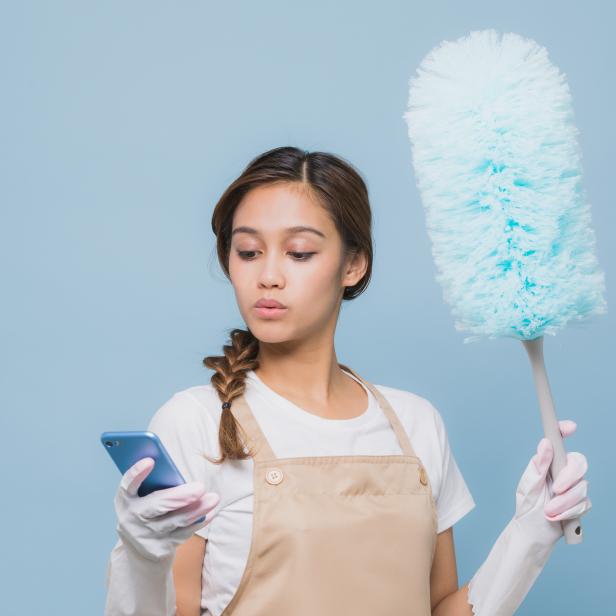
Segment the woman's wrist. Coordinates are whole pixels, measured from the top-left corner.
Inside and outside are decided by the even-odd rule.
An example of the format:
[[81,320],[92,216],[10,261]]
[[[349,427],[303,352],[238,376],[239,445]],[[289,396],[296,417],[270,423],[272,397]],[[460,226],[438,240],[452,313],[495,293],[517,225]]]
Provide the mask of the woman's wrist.
[[107,597],[104,616],[132,616],[138,614],[142,616],[174,616],[176,612],[176,598],[172,570],[174,554],[167,558],[156,561],[146,559],[135,550],[120,539],[116,544],[111,553],[107,571]]
[[545,536],[529,533],[514,516],[498,537],[486,559],[468,583],[468,600],[475,616],[512,616],[523,601],[547,562],[557,542],[550,538],[545,541]]

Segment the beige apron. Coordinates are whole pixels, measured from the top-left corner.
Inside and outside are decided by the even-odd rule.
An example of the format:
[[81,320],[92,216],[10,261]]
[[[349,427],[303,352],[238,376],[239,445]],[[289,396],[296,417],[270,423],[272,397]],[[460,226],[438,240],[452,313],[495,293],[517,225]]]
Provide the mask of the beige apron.
[[428,476],[395,412],[380,391],[345,365],[338,366],[356,376],[375,396],[397,435],[403,455],[371,455],[276,458],[243,395],[233,400],[231,409],[254,452],[254,504],[251,542],[246,566],[235,594],[223,612],[224,616],[427,616],[431,613],[429,580],[436,543],[436,510]]

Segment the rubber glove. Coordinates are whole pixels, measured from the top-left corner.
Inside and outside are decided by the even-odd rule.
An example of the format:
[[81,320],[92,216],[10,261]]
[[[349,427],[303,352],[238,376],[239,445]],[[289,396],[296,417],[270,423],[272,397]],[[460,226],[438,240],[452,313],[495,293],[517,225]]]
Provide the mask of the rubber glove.
[[172,568],[176,548],[193,535],[196,531],[209,523],[214,516],[208,513],[218,504],[220,496],[213,492],[206,492],[202,482],[194,481],[170,488],[158,490],[142,497],[138,496],[138,488],[154,467],[154,460],[149,457],[140,460],[123,474],[114,502],[118,521],[116,529],[120,539],[112,550],[107,571],[107,597],[104,616],[173,616],[176,612]]
[[[468,600],[475,616],[512,616],[522,602],[545,565],[558,540],[564,534],[560,520],[579,517],[591,509],[592,503],[587,497],[589,483],[583,477],[588,467],[586,457],[578,452],[568,452],[566,465],[553,481],[548,471],[553,458],[553,449],[550,439],[544,438],[538,443],[537,452],[532,458],[523,474],[516,491],[516,508],[514,516],[499,536],[486,559],[468,584]],[[570,436],[576,429],[578,424],[571,420],[560,420],[559,425],[562,437]]]

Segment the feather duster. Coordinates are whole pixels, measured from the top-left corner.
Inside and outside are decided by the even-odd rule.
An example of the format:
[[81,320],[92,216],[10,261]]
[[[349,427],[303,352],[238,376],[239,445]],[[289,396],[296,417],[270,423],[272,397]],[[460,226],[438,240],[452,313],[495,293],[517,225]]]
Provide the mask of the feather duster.
[[[424,210],[439,282],[446,302],[451,308],[457,330],[469,333],[464,343],[484,338],[510,337],[522,341],[531,361],[545,435],[554,445],[553,477],[567,462],[543,360],[543,335],[552,335],[569,323],[576,324],[591,316],[606,313],[605,280],[594,253],[595,239],[587,196],[582,185],[581,157],[567,79],[550,61],[546,48],[513,32],[501,35],[492,29],[473,32],[455,41],[444,41],[428,53],[409,82],[408,108],[402,116],[407,125],[416,180]],[[580,520],[563,522],[567,543],[582,542]]]

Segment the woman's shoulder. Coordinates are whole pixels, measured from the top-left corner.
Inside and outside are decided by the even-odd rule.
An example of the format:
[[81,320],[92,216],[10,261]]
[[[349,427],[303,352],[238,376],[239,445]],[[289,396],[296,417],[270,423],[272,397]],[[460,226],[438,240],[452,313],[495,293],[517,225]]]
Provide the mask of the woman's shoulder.
[[446,430],[442,415],[430,399],[413,391],[379,384],[374,385],[381,392],[391,405],[397,414],[407,433],[411,438],[420,441],[441,441],[444,437]]
[[222,408],[218,394],[212,383],[191,386],[175,391],[167,399],[154,413],[151,420],[151,425],[166,425],[170,423],[196,429],[202,427],[208,430],[219,425]]
[[413,391],[409,390],[381,384],[375,384],[375,386],[385,397],[396,411],[404,415],[408,415],[428,418],[433,419],[434,414],[439,412],[429,399]]
[[174,395],[185,400],[187,403],[191,403],[207,410],[210,414],[217,410],[219,415],[222,408],[220,398],[216,389],[211,383],[203,383],[205,384],[194,385],[178,391]]

